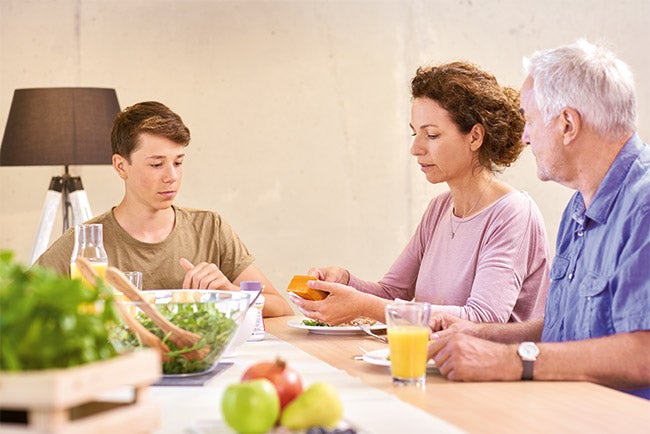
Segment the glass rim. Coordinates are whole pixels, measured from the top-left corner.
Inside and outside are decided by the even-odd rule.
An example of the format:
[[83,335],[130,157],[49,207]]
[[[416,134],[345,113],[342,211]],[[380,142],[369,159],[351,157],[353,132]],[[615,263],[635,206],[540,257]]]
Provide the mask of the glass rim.
[[420,301],[394,301],[394,302],[387,303],[386,308],[392,308],[398,306],[427,306],[431,309],[432,304],[428,302]]

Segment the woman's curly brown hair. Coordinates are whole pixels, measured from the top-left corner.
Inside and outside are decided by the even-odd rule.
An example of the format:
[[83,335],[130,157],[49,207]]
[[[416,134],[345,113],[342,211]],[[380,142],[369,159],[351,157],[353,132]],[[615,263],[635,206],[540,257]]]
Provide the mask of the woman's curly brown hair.
[[525,122],[519,110],[519,92],[509,87],[501,87],[494,76],[480,69],[475,65],[463,62],[455,62],[431,67],[419,67],[411,83],[412,98],[426,97],[436,101],[449,113],[451,118],[463,133],[469,133],[475,124],[480,124],[485,128],[484,140],[478,152],[479,164],[493,171],[510,166],[518,157],[525,147],[521,139]]

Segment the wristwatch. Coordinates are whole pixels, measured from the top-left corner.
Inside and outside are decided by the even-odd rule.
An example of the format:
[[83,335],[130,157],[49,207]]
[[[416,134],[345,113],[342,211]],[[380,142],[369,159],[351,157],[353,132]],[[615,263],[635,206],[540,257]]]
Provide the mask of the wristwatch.
[[540,352],[538,347],[536,346],[534,342],[523,342],[520,343],[517,351],[522,360],[523,368],[522,376],[521,380],[533,380],[533,373],[534,363],[536,359]]

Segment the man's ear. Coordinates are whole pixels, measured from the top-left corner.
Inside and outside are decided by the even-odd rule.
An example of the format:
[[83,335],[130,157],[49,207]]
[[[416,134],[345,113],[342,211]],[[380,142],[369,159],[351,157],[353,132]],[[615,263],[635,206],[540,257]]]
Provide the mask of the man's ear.
[[120,178],[125,179],[127,178],[127,174],[125,168],[124,168],[128,163],[125,158],[118,154],[113,154],[112,157],[112,164],[114,168],[120,177]]
[[562,124],[563,144],[567,145],[573,142],[581,130],[582,128],[582,119],[580,113],[576,110],[569,107],[565,107],[561,112],[560,117]]
[[469,133],[470,143],[470,148],[474,153],[481,147],[484,137],[485,129],[483,125],[476,123],[472,128]]

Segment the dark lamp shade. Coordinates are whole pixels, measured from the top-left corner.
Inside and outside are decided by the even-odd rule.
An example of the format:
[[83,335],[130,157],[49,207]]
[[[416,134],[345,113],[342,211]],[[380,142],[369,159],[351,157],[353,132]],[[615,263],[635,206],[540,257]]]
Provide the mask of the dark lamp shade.
[[33,165],[74,165],[111,164],[112,154],[110,136],[114,120],[120,110],[115,90],[104,88],[34,88],[15,90],[0,150],[0,165],[24,166]]

